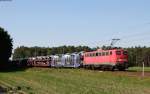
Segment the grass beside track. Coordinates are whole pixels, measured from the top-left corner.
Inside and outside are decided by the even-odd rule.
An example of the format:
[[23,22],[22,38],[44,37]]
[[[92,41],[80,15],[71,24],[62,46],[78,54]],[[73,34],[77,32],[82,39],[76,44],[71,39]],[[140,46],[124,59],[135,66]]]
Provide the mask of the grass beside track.
[[8,89],[9,91],[8,93],[12,92],[16,92],[19,94],[68,94],[150,94],[150,77],[140,78],[142,77],[133,77],[125,75],[124,76],[121,72],[119,75],[114,72],[106,71],[107,72],[96,71],[81,69],[60,69],[42,68],[31,68],[23,71],[5,72],[0,72],[0,85]]

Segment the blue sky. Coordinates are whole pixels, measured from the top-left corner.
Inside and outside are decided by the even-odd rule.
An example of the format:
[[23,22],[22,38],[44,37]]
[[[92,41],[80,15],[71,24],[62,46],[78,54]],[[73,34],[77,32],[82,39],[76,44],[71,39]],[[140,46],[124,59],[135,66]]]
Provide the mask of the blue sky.
[[97,46],[108,45],[110,44],[112,38],[118,38],[122,39],[115,45],[118,46],[126,47],[142,45],[150,46],[150,0],[12,0],[11,2],[5,1],[4,2],[0,1],[0,26],[6,29],[12,37],[14,41],[14,48],[21,45],[30,46],[41,46],[48,47],[64,45],[73,45],[77,46],[80,45],[85,45],[93,47]]

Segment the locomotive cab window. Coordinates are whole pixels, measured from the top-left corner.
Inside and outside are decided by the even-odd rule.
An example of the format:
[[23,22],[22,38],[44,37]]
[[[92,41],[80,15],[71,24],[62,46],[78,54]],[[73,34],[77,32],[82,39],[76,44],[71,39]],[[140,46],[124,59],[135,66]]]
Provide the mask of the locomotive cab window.
[[110,55],[109,54],[109,52],[106,52],[106,56]]
[[105,56],[105,52],[102,52],[102,56]]
[[89,53],[89,57],[91,57],[91,53]]
[[126,55],[128,54],[127,51],[124,51],[123,54]]
[[112,51],[110,51],[110,55],[112,55]]
[[93,56],[96,56],[96,53],[93,53]]
[[116,51],[116,55],[121,55],[121,51]]
[[90,57],[92,57],[92,53],[90,53]]
[[98,53],[96,53],[96,56],[98,56]]
[[98,53],[100,57],[101,55],[100,51],[99,53]]

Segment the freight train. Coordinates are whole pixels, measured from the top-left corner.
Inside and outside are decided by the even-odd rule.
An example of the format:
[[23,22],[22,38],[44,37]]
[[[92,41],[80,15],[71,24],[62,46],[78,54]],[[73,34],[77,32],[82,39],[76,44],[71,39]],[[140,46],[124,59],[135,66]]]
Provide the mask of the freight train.
[[98,49],[97,51],[85,52],[76,53],[68,54],[61,54],[57,55],[43,56],[31,57],[26,59],[20,60],[14,60],[12,61],[14,65],[19,66],[36,67],[62,67],[77,68],[81,67],[85,68],[96,69],[108,69],[115,70],[113,69],[124,70],[127,68],[128,68],[128,52],[126,50],[122,49],[114,49],[106,50]]

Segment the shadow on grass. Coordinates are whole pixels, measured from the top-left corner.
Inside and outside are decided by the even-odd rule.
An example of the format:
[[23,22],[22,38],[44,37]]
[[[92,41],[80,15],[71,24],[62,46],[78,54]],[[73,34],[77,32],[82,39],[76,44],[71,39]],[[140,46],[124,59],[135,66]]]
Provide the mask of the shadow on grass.
[[20,71],[24,71],[30,67],[27,67],[25,59],[24,62],[16,61],[10,61],[3,63],[0,62],[0,72],[13,72]]
[[22,71],[26,71],[24,70],[28,69],[28,67],[5,67],[5,69],[3,68],[0,69],[0,72],[11,72]]
[[0,64],[0,72],[13,72],[20,71],[24,71],[30,67],[24,66],[19,66],[13,65],[9,63],[4,63],[6,64]]

